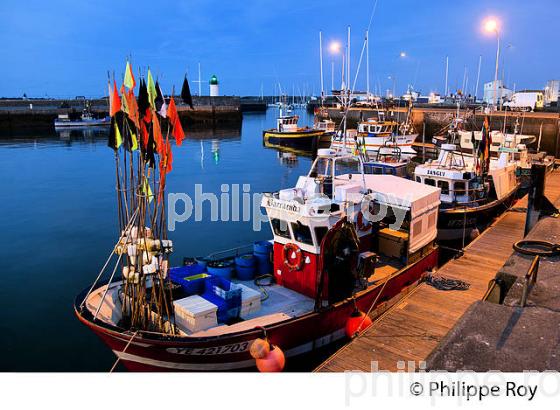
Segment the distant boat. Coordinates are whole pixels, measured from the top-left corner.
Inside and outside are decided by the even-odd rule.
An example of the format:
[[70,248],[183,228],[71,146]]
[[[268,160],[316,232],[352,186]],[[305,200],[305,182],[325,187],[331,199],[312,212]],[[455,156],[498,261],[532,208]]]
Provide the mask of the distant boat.
[[307,127],[299,127],[298,125],[299,115],[283,115],[283,110],[281,107],[279,116],[277,119],[277,124],[276,128],[263,131],[263,141],[266,146],[285,146],[302,149],[313,150],[317,145],[319,139],[324,132],[323,130],[318,130]]
[[110,126],[110,117],[98,118],[94,118],[91,112],[85,109],[79,119],[71,119],[68,114],[59,114],[57,118],[54,121],[55,128],[76,128],[98,126]]
[[[375,153],[387,146],[398,146],[403,156],[414,157],[418,153],[411,147],[418,135],[410,132],[410,128],[406,127],[406,123],[401,125],[395,121],[390,121],[373,119],[369,119],[359,123],[355,140],[358,145],[369,153]],[[355,141],[344,141],[341,135],[334,134],[330,148],[339,149]]]

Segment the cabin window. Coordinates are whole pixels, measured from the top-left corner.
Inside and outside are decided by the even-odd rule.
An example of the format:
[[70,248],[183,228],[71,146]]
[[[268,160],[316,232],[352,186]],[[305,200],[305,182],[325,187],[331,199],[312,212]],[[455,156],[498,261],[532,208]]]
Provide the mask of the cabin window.
[[275,235],[290,239],[291,239],[290,233],[289,231],[288,224],[286,221],[274,218],[271,219],[271,224]]
[[381,167],[372,167],[373,173],[374,174],[382,174],[383,170]]
[[292,229],[294,236],[294,240],[298,242],[310,245],[313,245],[313,241],[311,233],[309,226],[304,225],[299,222],[295,223],[291,223]]
[[315,234],[317,242],[317,246],[318,244],[320,246],[322,241],[324,237],[328,231],[329,228],[327,227],[316,227],[315,230]]
[[428,228],[433,228],[436,222],[436,213],[434,212],[428,216]]
[[449,195],[449,185],[448,181],[438,181],[437,185],[441,190],[441,194]]
[[455,194],[460,195],[464,195],[466,192],[466,186],[464,181],[458,181],[454,183],[454,188]]
[[419,235],[422,231],[422,219],[421,219],[417,221],[412,225],[412,235],[415,236]]
[[416,176],[416,182],[421,183],[422,183],[422,178],[420,176]]
[[433,186],[435,187],[436,185],[435,180],[431,178],[426,178],[424,181],[425,184],[428,185]]

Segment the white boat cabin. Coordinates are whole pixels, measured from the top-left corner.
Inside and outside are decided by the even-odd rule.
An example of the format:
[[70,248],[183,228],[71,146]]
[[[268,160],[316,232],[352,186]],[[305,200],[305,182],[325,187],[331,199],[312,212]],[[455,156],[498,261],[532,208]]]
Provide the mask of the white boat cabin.
[[[266,209],[274,236],[274,275],[277,283],[311,297],[315,297],[322,241],[329,229],[346,216],[355,226],[361,252],[371,252],[383,256],[387,265],[389,259],[400,263],[407,263],[415,253],[432,244],[437,234],[436,227],[439,201],[439,189],[390,175],[367,175],[363,173],[363,164],[359,158],[351,155],[337,155],[331,150],[320,150],[308,175],[299,177],[295,187],[264,195],[261,205]],[[289,259],[297,248],[299,262],[296,269],[291,265]]]
[[299,115],[290,115],[286,116],[282,115],[277,118],[277,125],[276,130],[279,132],[294,132],[298,130],[298,125]]
[[[463,154],[454,144],[443,144],[438,159],[434,161],[430,161],[415,168],[415,181],[423,184],[441,188],[441,203],[468,206],[475,206],[482,200],[486,200],[489,187],[483,184],[477,174],[474,157]],[[516,187],[517,183],[515,172],[516,164],[511,160],[508,152],[501,152],[499,159],[491,159],[488,174],[492,183],[493,192],[498,200],[508,195]]]

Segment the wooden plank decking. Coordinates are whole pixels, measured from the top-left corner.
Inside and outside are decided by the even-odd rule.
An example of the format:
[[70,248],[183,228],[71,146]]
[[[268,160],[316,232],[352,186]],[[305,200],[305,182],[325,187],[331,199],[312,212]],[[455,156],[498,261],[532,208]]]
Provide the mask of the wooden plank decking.
[[[447,263],[437,272],[438,276],[460,279],[470,283],[470,288],[466,291],[439,291],[423,282],[393,307],[376,320],[374,324],[359,337],[349,343],[319,366],[315,371],[322,372],[339,372],[353,370],[361,371],[384,370],[394,371],[401,370],[413,370],[424,361],[472,303],[482,298],[487,290],[488,283],[512,253],[512,243],[524,236],[525,213],[511,211],[505,213],[466,248],[463,256]],[[560,195],[560,172],[555,171],[547,176],[546,195],[554,203]],[[516,208],[527,207],[526,197],[516,203]]]

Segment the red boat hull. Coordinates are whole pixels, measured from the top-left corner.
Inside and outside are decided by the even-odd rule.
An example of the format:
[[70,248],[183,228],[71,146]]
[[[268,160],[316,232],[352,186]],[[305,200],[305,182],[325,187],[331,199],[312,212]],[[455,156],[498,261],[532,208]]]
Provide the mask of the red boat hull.
[[[79,296],[75,305],[76,314],[83,323],[94,331],[119,358],[127,369],[133,371],[215,371],[256,370],[255,361],[249,354],[249,347],[253,340],[262,336],[262,330],[257,329],[212,337],[188,337],[166,336],[146,333],[135,334],[94,319],[87,309],[79,310],[81,300]],[[269,340],[283,350],[288,360],[293,357],[305,354],[333,343],[346,337],[344,330],[346,323],[354,308],[353,301],[349,299],[322,310],[266,327]],[[436,247],[415,263],[405,268],[387,282],[382,293],[375,303],[377,308],[396,296],[406,288],[416,283],[426,271],[437,266],[438,252]],[[356,304],[361,311],[368,311],[381,289],[381,286],[369,288],[356,294]]]

